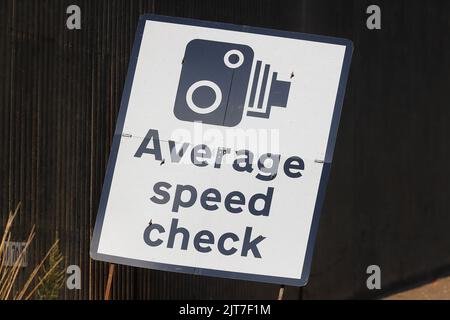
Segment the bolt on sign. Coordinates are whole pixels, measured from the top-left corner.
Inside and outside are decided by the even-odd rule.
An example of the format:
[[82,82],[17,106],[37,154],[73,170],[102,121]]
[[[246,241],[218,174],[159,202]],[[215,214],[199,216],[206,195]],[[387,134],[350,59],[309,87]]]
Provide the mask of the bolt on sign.
[[161,270],[300,286],[305,285],[309,276],[313,247],[330,168],[352,51],[352,43],[344,39],[152,15],[144,15],[140,20],[122,100],[91,246],[91,257],[97,260]]

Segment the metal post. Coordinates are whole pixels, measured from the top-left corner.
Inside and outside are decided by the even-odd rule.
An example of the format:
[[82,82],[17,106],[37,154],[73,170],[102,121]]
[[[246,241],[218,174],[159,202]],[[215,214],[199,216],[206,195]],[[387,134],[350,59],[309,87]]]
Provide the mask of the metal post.
[[109,265],[109,269],[107,282],[105,290],[105,293],[104,300],[110,300],[112,283],[114,273],[115,269],[115,264],[110,263]]
[[283,298],[285,287],[284,285],[281,285],[279,291],[278,295],[278,299],[276,300],[283,300]]

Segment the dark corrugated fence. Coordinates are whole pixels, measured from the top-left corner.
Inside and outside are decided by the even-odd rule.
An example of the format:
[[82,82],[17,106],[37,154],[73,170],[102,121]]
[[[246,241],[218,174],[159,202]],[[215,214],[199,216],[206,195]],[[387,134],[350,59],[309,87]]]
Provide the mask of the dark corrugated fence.
[[[89,260],[89,245],[129,58],[139,15],[147,12],[345,37],[354,40],[355,50],[326,201],[320,228],[310,283],[303,291],[303,298],[367,296],[381,294],[366,290],[366,266],[377,263],[382,268],[382,283],[385,290],[434,274],[450,266],[449,168],[446,164],[449,155],[450,117],[449,99],[450,85],[450,42],[448,37],[450,4],[446,1],[376,1],[382,8],[382,31],[368,31],[365,26],[367,1],[244,1],[58,0],[2,0],[0,4],[0,215],[3,226],[8,212],[21,200],[23,208],[14,230],[15,240],[24,240],[33,223],[37,225],[37,237],[30,251],[29,262],[38,261],[57,236],[67,265],[76,264],[82,268],[82,290],[63,291],[63,298],[99,299],[103,297],[108,265]],[[113,298],[134,299],[167,298],[276,298],[278,287],[271,285],[168,273],[120,266],[114,277]],[[66,8],[71,4],[80,5],[82,12],[82,31],[69,31],[66,27]],[[300,290],[288,287],[287,298],[299,298]]]

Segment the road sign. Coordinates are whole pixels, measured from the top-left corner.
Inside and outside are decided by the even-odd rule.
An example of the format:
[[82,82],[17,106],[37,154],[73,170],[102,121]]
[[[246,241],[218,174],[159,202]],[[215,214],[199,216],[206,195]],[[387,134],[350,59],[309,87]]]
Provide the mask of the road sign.
[[91,255],[93,259],[154,269],[301,286],[307,284],[314,242],[331,162],[352,50],[351,41],[342,39],[257,28],[150,15],[141,17],[129,68],[91,246]]

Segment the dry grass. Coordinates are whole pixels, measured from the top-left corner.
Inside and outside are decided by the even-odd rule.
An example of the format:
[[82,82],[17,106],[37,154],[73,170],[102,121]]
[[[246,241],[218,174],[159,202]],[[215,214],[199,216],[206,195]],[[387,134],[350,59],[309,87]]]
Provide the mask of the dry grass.
[[26,251],[32,242],[35,236],[35,226],[32,227],[26,242],[25,246],[19,255],[13,266],[5,266],[6,256],[6,250],[7,244],[11,239],[11,228],[16,217],[20,210],[20,202],[14,211],[9,213],[0,244],[0,300],[27,300],[33,297],[36,291],[53,271],[53,270],[62,260],[57,261],[53,267],[45,271],[42,277],[36,282],[36,277],[43,269],[44,263],[45,263],[54,247],[58,244],[59,240],[56,240],[40,263],[36,265],[23,286],[17,290],[14,290],[15,284],[22,269],[21,266],[24,259]]

